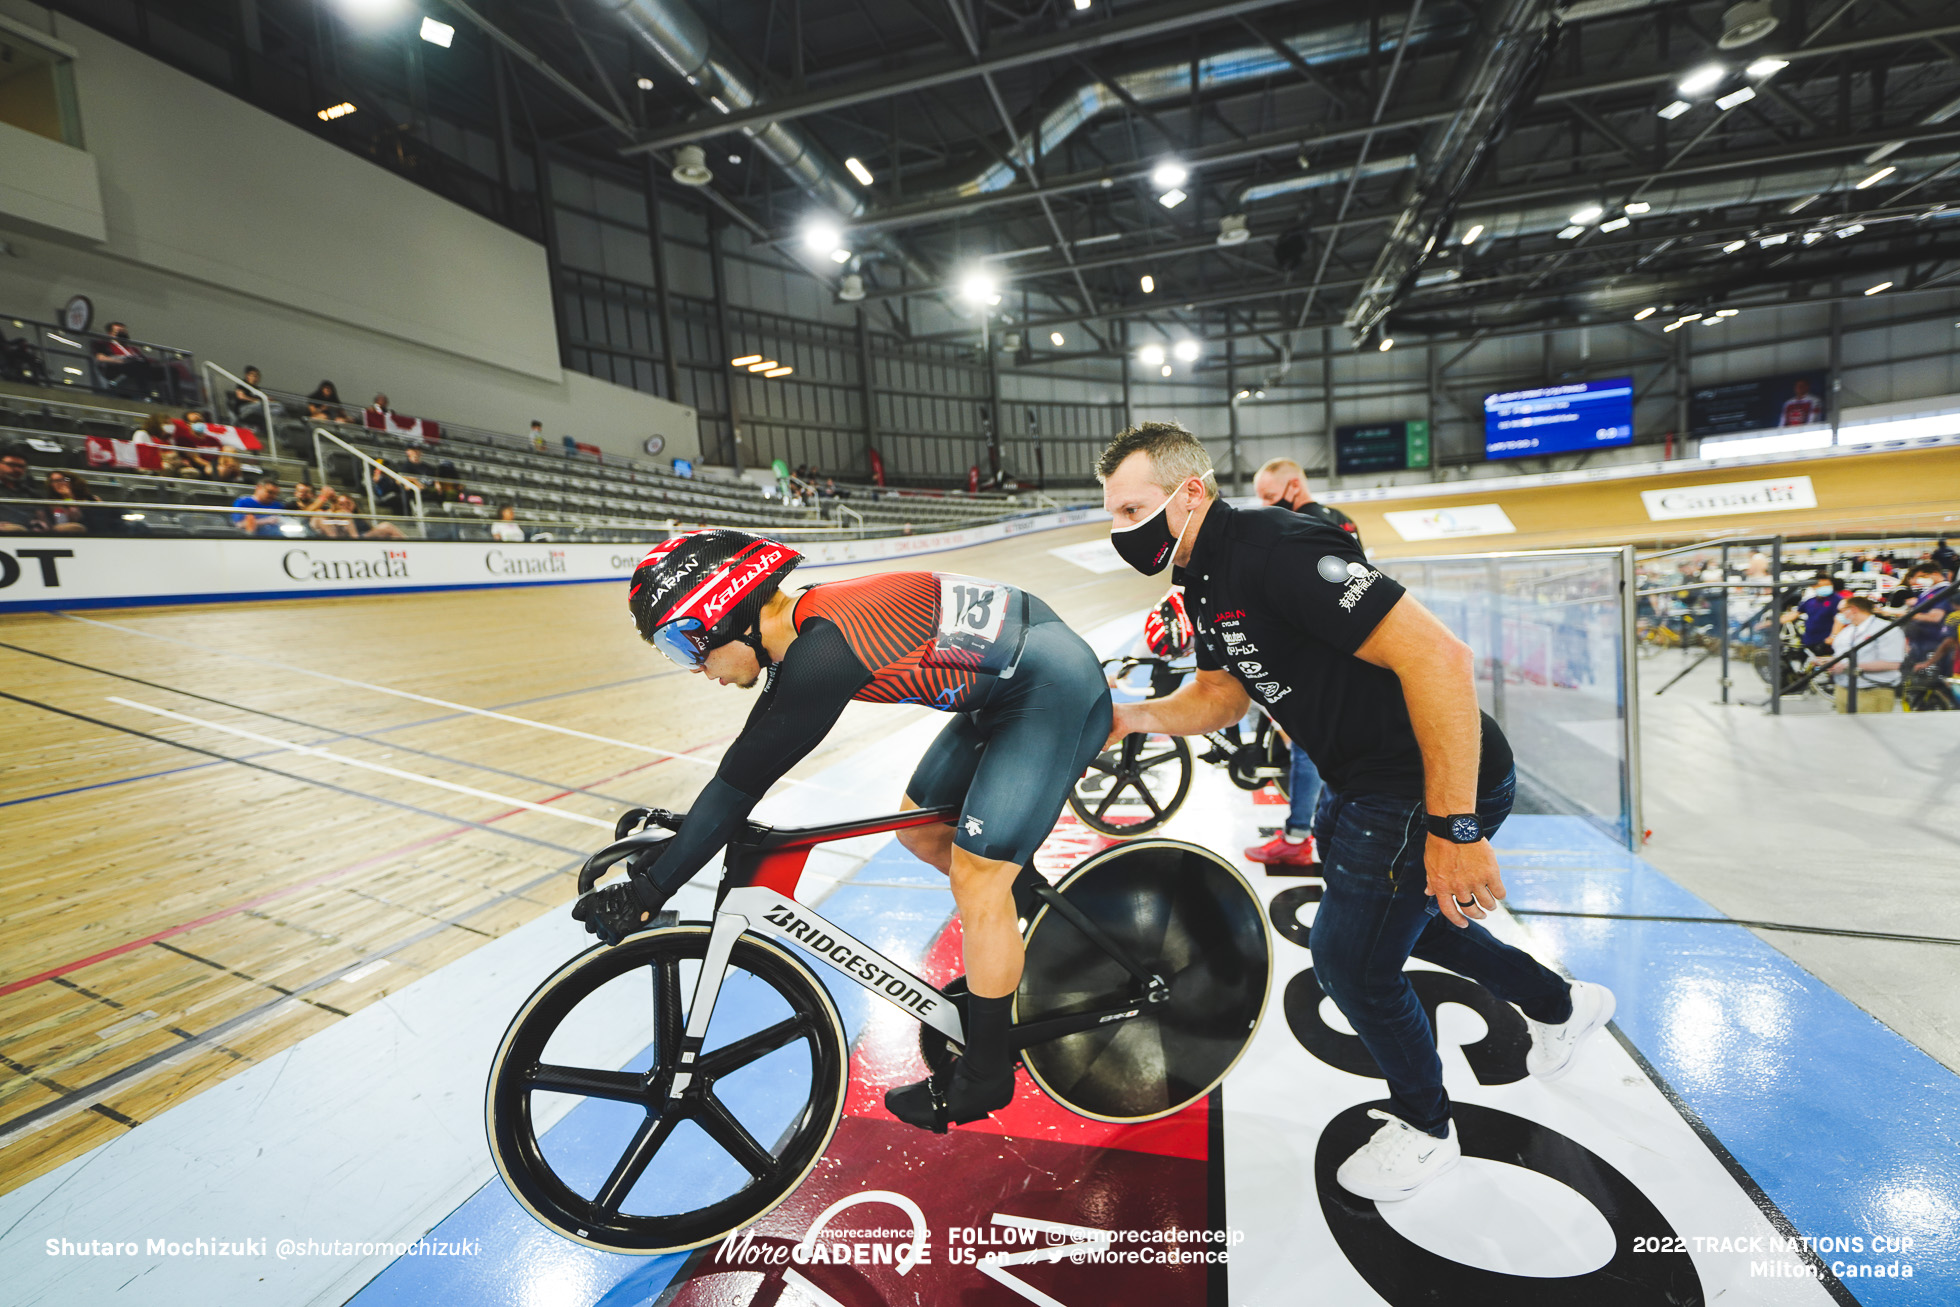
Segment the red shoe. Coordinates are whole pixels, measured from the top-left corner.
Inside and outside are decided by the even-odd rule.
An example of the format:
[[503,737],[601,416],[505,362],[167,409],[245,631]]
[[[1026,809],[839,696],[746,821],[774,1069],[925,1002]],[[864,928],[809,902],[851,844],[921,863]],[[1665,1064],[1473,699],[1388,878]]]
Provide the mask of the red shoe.
[[1281,832],[1265,844],[1246,848],[1243,855],[1250,861],[1272,867],[1292,867],[1297,868],[1318,867],[1319,861],[1314,838],[1310,835],[1298,843],[1288,842]]

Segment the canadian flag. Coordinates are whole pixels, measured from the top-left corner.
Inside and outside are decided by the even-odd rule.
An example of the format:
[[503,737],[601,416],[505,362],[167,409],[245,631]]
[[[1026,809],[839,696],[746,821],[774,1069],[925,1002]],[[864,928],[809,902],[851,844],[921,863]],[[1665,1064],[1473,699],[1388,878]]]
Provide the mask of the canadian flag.
[[258,435],[248,428],[206,422],[203,426],[204,434],[216,438],[225,449],[229,451],[255,453],[260,452],[263,447]]
[[434,442],[440,439],[440,426],[435,420],[408,417],[391,412],[383,412],[371,408],[363,410],[363,424],[370,429],[390,432],[423,442]]
[[160,470],[163,447],[151,444],[88,435],[86,439],[88,464],[93,468],[105,470],[123,469],[130,470]]

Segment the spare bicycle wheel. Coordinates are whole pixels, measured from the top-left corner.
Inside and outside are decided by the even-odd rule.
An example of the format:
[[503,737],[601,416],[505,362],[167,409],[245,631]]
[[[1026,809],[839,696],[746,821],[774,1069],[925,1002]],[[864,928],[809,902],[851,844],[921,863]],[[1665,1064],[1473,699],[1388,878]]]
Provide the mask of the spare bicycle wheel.
[[[792,1194],[823,1154],[841,1116],[848,1075],[845,1032],[830,996],[800,959],[767,940],[744,934],[734,946],[699,1056],[683,1062],[683,1035],[710,929],[702,924],[650,931],[573,958],[534,992],[516,1015],[493,1060],[486,1100],[487,1129],[494,1162],[512,1194],[539,1221],[575,1242],[608,1251],[645,1255],[700,1247],[760,1218]],[[679,1099],[668,1092],[680,1074],[689,1076]]]
[[1211,1091],[1236,1063],[1256,1031],[1271,986],[1271,951],[1262,903],[1237,869],[1212,852],[1182,841],[1151,839],[1113,846],[1082,861],[1056,887],[1147,972],[1169,984],[1169,1000],[1149,1005],[1142,987],[1120,963],[1053,908],[1045,904],[1028,929],[1024,972],[1014,1008],[1017,1023],[1094,1010],[1134,999],[1145,1008],[1142,1015],[1028,1046],[1019,1056],[1048,1096],[1081,1115],[1113,1122],[1138,1122],[1173,1114]]
[[1116,747],[1100,753],[1069,792],[1068,805],[1086,826],[1104,835],[1127,839],[1157,829],[1172,817],[1188,794],[1192,771],[1190,747],[1183,737],[1139,733],[1126,736]]

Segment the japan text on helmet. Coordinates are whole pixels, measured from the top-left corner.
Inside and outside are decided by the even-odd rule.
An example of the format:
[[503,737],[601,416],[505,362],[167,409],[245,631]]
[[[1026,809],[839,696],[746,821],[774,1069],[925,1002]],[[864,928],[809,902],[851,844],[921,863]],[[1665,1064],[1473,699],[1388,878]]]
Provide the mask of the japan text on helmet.
[[1144,626],[1146,644],[1154,656],[1171,659],[1188,655],[1193,648],[1194,628],[1180,590],[1172,590],[1146,615]]
[[653,547],[633,573],[629,603],[639,634],[682,667],[697,667],[713,647],[738,639],[753,647],[765,668],[770,663],[757,634],[761,611],[786,574],[802,561],[802,555],[788,546],[732,529],[705,529],[680,534]]

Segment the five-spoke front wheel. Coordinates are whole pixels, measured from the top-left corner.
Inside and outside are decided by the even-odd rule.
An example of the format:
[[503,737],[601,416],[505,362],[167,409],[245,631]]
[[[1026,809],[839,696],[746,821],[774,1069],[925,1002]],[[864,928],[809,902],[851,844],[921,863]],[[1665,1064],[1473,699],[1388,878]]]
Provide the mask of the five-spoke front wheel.
[[1070,791],[1068,804],[1084,824],[1100,833],[1123,839],[1155,830],[1169,820],[1186,797],[1191,781],[1192,763],[1189,745],[1183,737],[1140,733],[1127,736],[1115,747],[1102,752]]
[[829,995],[802,962],[767,940],[745,935],[735,944],[698,1057],[685,1058],[682,1043],[710,929],[692,924],[648,932],[574,958],[536,990],[514,1019],[493,1061],[486,1102],[487,1126],[495,1163],[515,1198],[539,1220],[575,1241],[611,1251],[650,1254],[701,1246],[763,1216],[794,1191],[826,1148],[841,1116],[848,1066],[844,1028]]

